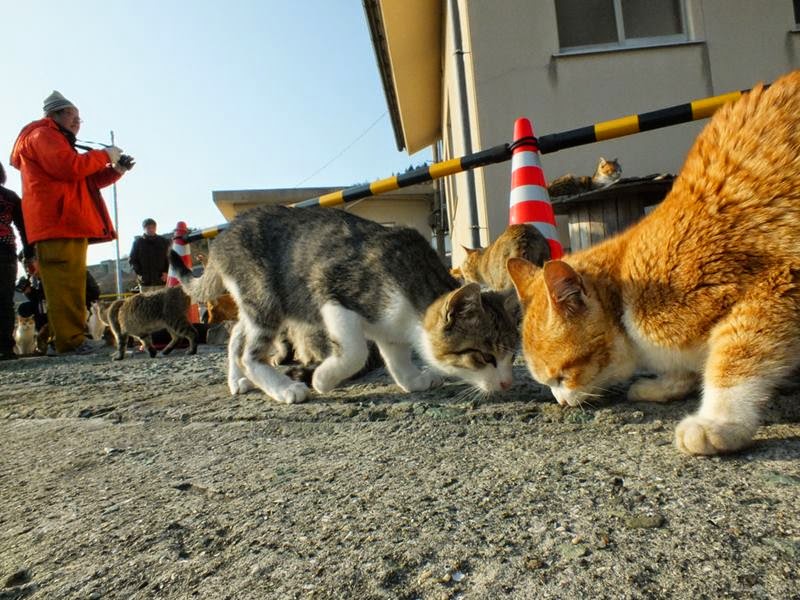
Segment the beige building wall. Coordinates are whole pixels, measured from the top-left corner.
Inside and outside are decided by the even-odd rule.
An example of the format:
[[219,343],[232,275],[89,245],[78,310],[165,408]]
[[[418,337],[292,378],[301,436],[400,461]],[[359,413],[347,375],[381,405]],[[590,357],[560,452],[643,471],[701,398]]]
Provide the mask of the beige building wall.
[[[558,132],[622,116],[653,110],[754,85],[757,81],[768,81],[799,66],[800,36],[795,30],[791,0],[685,0],[690,42],[674,45],[578,54],[560,54],[554,1],[546,0],[460,0],[470,116],[474,151],[512,140],[514,118],[522,115],[531,119],[538,135]],[[543,164],[548,180],[566,173],[591,174],[600,156],[620,158],[624,176],[641,176],[659,172],[678,172],[688,149],[704,124],[704,120],[544,155]],[[477,170],[476,178],[483,245],[498,236],[507,225],[510,162]],[[450,17],[446,12],[443,36],[443,113],[442,136],[445,159],[463,154]],[[460,245],[470,245],[463,175],[455,175],[446,185],[451,204],[453,259],[456,264],[464,257]]]
[[[342,205],[338,208],[388,226],[403,226],[415,228],[428,240],[432,239],[432,231],[428,220],[433,207],[433,193],[432,184],[426,183],[390,192],[377,197],[372,197]],[[342,188],[302,188],[280,189],[213,191],[213,200],[228,222],[238,214],[256,206],[270,205],[288,205],[341,189]]]

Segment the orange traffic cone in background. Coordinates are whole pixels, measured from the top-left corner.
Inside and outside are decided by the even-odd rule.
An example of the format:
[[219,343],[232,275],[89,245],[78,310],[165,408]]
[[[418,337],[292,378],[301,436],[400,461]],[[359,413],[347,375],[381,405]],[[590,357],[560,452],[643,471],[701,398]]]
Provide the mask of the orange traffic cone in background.
[[[177,223],[173,236],[172,248],[180,257],[185,266],[191,270],[192,268],[192,260],[190,246],[182,237],[190,230],[185,222],[181,221]],[[174,269],[170,263],[166,285],[169,287],[175,287],[181,284]],[[199,308],[197,304],[190,304],[188,316],[191,323],[200,323]]]
[[510,200],[510,224],[528,223],[536,227],[548,241],[553,260],[563,257],[563,247],[560,241],[541,163],[537,144],[531,123],[527,118],[517,118],[514,127]]

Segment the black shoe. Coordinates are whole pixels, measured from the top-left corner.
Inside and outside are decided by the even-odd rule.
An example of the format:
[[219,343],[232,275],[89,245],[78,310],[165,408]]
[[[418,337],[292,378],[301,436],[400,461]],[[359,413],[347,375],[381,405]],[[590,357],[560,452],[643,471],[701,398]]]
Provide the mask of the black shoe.
[[19,358],[17,354],[16,355],[13,351],[9,351],[7,352],[0,352],[0,361],[11,360],[15,360]]

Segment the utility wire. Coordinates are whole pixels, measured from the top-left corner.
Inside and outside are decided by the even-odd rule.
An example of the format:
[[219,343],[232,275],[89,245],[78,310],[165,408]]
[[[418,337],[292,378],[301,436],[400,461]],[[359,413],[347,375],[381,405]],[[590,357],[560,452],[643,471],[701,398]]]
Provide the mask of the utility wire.
[[363,131],[350,143],[342,150],[310,175],[299,182],[294,186],[296,188],[315,176],[325,169],[344,154],[351,148],[385,117],[387,116],[388,110],[383,112],[378,118]]

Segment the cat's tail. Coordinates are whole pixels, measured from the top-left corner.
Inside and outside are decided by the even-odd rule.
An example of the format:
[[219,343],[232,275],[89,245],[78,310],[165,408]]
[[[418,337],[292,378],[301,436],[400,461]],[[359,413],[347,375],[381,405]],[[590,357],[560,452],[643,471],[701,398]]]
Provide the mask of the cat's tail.
[[211,302],[226,292],[220,273],[216,268],[212,256],[208,261],[205,267],[203,275],[199,277],[194,277],[192,272],[183,262],[181,257],[172,249],[169,255],[170,263],[178,279],[186,292],[194,302]]

